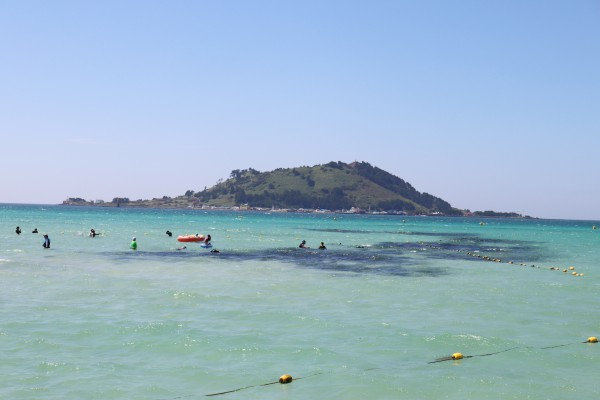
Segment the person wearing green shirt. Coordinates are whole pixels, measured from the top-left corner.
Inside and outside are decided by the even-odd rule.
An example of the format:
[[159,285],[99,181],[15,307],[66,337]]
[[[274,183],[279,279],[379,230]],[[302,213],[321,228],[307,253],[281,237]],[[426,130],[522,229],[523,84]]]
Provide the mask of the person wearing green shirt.
[[134,238],[133,236],[132,241],[130,245],[130,248],[133,250],[137,250],[137,242],[135,236]]

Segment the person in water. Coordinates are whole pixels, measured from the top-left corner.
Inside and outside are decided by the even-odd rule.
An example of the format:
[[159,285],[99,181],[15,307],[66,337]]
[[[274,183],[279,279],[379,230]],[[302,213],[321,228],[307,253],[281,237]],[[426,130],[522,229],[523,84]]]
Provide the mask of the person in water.
[[208,234],[205,239],[204,242],[205,245],[210,245],[210,243],[211,239],[212,239],[210,234]]
[[134,237],[133,236],[132,241],[130,244],[130,248],[133,250],[137,250],[137,244],[136,237]]
[[93,228],[92,228],[90,231],[89,235],[90,237],[94,237],[101,234],[97,233],[96,232]]
[[170,237],[172,237],[172,232],[168,230],[166,231],[166,235],[168,235]]
[[43,247],[47,249],[50,248],[50,240],[48,234],[45,234],[43,235],[44,239]]
[[15,231],[17,235],[20,235],[22,231],[21,230],[19,226],[17,226]]
[[35,229],[31,232],[34,233],[38,233],[38,229],[37,228],[33,228]]
[[299,248],[310,248],[306,246],[306,241],[304,240],[303,239],[299,246]]
[[326,249],[326,245],[325,247],[324,242],[321,242],[319,248],[319,249],[323,250]]

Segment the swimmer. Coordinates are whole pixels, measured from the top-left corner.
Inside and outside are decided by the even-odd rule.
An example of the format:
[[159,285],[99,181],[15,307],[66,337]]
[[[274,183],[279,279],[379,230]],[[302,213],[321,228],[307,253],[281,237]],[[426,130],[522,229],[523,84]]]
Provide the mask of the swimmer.
[[36,228],[31,232],[34,233],[38,233],[38,229]]
[[306,246],[306,241],[304,240],[303,239],[299,246],[299,248],[310,248]]
[[17,226],[15,231],[17,235],[20,235],[22,231],[21,230],[19,226]]
[[214,249],[210,251],[212,252],[210,253],[220,253],[220,251],[216,249]]
[[186,246],[182,246],[182,247],[175,249],[179,251],[187,249],[187,247]]
[[321,242],[319,248],[319,249],[323,250],[326,249],[326,245],[325,247],[324,242]]
[[46,234],[43,235],[44,239],[43,247],[47,249],[50,248],[50,240],[48,235]]
[[172,232],[168,230],[166,231],[166,235],[168,235],[170,237],[172,237]]
[[137,244],[136,237],[134,237],[133,236],[132,241],[130,244],[130,248],[133,250],[137,250]]
[[100,235],[100,233],[96,233],[96,231],[92,228],[90,231],[89,235],[90,237],[94,237],[98,235]]

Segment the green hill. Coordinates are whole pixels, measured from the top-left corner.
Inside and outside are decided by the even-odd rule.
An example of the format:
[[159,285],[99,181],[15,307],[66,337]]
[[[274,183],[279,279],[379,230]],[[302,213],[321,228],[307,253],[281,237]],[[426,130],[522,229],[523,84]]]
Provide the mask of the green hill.
[[86,205],[110,207],[143,207],[166,208],[235,207],[248,208],[307,209],[311,210],[320,209],[339,211],[358,209],[365,211],[391,211],[415,214],[463,215],[462,211],[454,208],[447,202],[430,194],[419,192],[402,179],[365,162],[356,162],[349,164],[341,162],[332,162],[311,167],[280,168],[269,172],[260,172],[251,168],[232,171],[229,178],[199,192],[189,190],[183,195],[172,198],[165,196],[148,200],[131,200],[125,197],[117,197],[109,202],[99,201],[93,202],[80,198],[70,198],[64,201],[62,205]]
[[186,197],[195,199],[194,203],[209,206],[238,206],[246,204],[250,207],[297,209],[301,208],[309,209],[347,210],[353,207],[373,211],[402,211],[410,214],[423,213],[439,213],[447,215],[462,215],[461,211],[453,208],[448,202],[427,193],[420,193],[404,180],[365,162],[356,162],[349,164],[338,162],[309,167],[283,168],[268,172],[260,172],[251,168],[246,170],[234,170],[228,179],[200,192],[187,191]]

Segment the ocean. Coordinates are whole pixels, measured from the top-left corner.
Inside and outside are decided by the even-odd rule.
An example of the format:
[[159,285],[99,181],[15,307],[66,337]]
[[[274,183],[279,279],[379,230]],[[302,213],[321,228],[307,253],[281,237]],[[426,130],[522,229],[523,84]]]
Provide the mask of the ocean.
[[[139,399],[158,400],[211,398],[230,399],[591,399],[599,397],[600,343],[587,343],[588,337],[600,337],[600,221],[418,217],[406,216],[140,209],[0,204],[0,355],[0,399]],[[178,243],[177,235],[211,233],[214,253],[193,243]],[[50,235],[51,247],[44,249],[42,233]],[[284,373],[293,376],[289,384],[277,382]],[[133,236],[137,238],[138,250],[128,248]],[[101,235],[94,238],[87,236],[92,227]],[[297,248],[302,239],[311,249]],[[324,241],[327,250],[316,249]],[[464,358],[451,360],[456,352]]]

